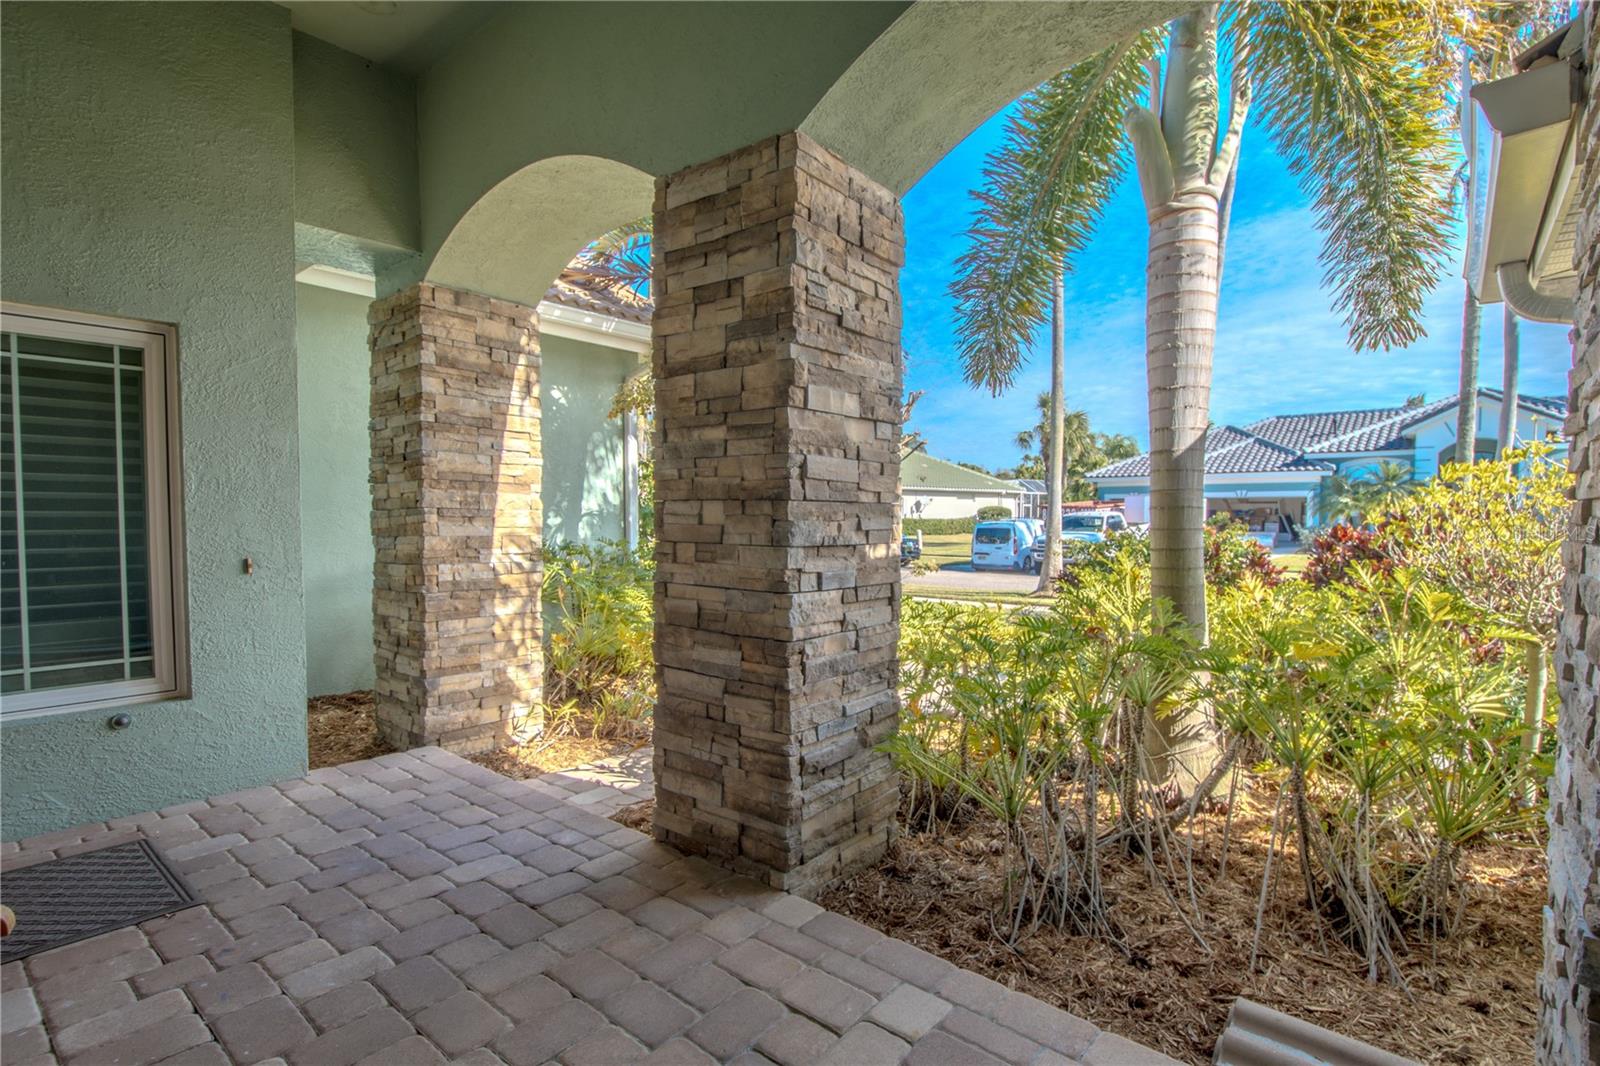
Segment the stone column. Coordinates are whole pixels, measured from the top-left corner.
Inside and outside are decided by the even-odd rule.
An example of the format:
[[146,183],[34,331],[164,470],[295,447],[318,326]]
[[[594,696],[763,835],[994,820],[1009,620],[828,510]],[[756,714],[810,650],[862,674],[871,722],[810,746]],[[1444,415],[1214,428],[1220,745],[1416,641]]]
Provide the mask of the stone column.
[[873,748],[894,729],[897,714],[898,554],[893,539],[898,496],[900,369],[898,271],[903,261],[902,216],[896,197],[803,135],[792,132],[659,180],[656,188],[654,363],[657,405],[655,642],[659,696],[655,720],[656,836],[792,891],[811,892],[849,867],[881,856],[891,838],[899,788],[889,760]]
[[535,731],[542,717],[540,429],[539,362],[536,313],[529,307],[423,283],[374,302],[369,317],[372,358],[371,429],[372,524],[376,559],[373,598],[377,712],[381,736],[399,749],[435,744],[460,752],[486,751],[511,734]]
[[1600,15],[1590,11],[1587,41],[1589,64],[1587,108],[1579,115],[1580,212],[1577,246],[1578,287],[1567,429],[1575,486],[1571,526],[1563,552],[1567,572],[1556,664],[1561,700],[1558,724],[1559,751],[1550,784],[1549,903],[1544,916],[1545,961],[1539,978],[1540,1018],[1536,1056],[1546,1066],[1593,1062],[1600,1058],[1600,728],[1596,702],[1600,695],[1600,485],[1600,61]]

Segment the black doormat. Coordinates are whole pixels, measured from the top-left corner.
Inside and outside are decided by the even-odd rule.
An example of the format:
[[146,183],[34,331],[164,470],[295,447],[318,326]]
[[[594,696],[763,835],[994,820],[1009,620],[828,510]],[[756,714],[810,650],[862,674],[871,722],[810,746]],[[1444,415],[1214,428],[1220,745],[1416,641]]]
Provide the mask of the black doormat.
[[140,839],[16,869],[0,876],[0,900],[16,914],[16,929],[0,942],[0,963],[6,963],[196,905],[200,902],[146,840]]

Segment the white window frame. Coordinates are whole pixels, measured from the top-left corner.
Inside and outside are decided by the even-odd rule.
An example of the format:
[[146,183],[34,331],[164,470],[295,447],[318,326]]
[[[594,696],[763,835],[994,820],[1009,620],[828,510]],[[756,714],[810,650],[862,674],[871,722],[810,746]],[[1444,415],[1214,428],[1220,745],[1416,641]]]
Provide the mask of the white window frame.
[[[8,693],[0,699],[0,718],[8,721],[124,705],[187,698],[190,693],[189,647],[182,490],[183,486],[176,329],[171,325],[0,302],[0,334],[23,334],[142,349],[145,426],[145,471],[147,570],[154,676]],[[19,543],[19,574],[25,574],[24,544]],[[26,504],[19,478],[17,488],[24,517]],[[19,440],[15,450],[19,464],[22,460]],[[28,606],[22,602],[24,628]]]

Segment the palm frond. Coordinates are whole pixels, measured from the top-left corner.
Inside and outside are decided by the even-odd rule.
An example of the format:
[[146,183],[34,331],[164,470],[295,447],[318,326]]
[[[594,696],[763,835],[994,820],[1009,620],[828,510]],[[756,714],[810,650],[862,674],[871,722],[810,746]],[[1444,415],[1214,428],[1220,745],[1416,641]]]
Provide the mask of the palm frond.
[[1423,335],[1421,304],[1443,272],[1451,246],[1451,184],[1454,172],[1449,130],[1456,61],[1450,38],[1458,9],[1439,2],[1422,11],[1406,0],[1369,0],[1360,4],[1242,3],[1227,24],[1240,40],[1262,114],[1277,147],[1312,203],[1323,242],[1319,258],[1337,309],[1343,313],[1352,343],[1360,350],[1405,346]]
[[590,285],[624,297],[640,298],[649,296],[651,261],[652,216],[646,215],[610,231],[582,250],[569,265],[568,270]]
[[972,194],[978,205],[968,235],[969,249],[959,258],[952,293],[957,302],[957,335],[967,381],[997,394],[1011,386],[1024,361],[1024,346],[1049,315],[1051,278],[1088,242],[1094,225],[1126,169],[1122,127],[1123,114],[1148,93],[1147,61],[1159,51],[1165,34],[1159,29],[1145,32],[1068,69],[1024,98],[1009,123],[1005,141],[986,161],[982,188]]

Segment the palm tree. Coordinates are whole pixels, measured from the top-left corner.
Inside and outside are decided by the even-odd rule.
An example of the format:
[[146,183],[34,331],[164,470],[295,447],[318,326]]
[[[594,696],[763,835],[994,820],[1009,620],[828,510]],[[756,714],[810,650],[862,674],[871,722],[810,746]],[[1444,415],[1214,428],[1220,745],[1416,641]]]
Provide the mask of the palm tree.
[[1443,115],[1453,89],[1458,43],[1472,31],[1469,0],[1439,4],[1424,12],[1405,4],[1212,3],[1076,64],[1022,99],[1004,143],[988,160],[968,244],[952,288],[958,302],[958,333],[968,381],[998,392],[1010,386],[1025,361],[1024,345],[1041,324],[1057,272],[1071,268],[1133,158],[1149,219],[1146,365],[1150,398],[1153,578],[1157,594],[1171,600],[1191,624],[1204,631],[1201,474],[1222,249],[1242,134],[1253,109],[1310,198],[1324,237],[1320,258],[1353,342],[1359,349],[1388,349],[1421,336],[1421,303],[1449,253],[1452,165]]
[[1423,298],[1439,277],[1449,246],[1453,168],[1444,125],[1459,43],[1473,28],[1466,8],[1479,0],[1442,1],[1425,12],[1405,3],[1210,3],[1162,28],[1148,30],[1071,67],[1022,99],[1003,143],[988,159],[968,242],[952,288],[958,304],[958,337],[968,382],[998,392],[1012,385],[1025,360],[1024,346],[1041,325],[1056,280],[1084,248],[1132,156],[1148,217],[1146,365],[1150,416],[1152,586],[1204,638],[1206,621],[1203,569],[1203,460],[1223,249],[1243,132],[1257,98],[1259,118],[1310,199],[1324,237],[1319,261],[1357,349],[1387,349],[1419,338]]
[[1418,487],[1411,466],[1402,462],[1383,460],[1377,466],[1354,477],[1337,473],[1325,479],[1318,490],[1315,505],[1319,519],[1329,523],[1345,522],[1356,525],[1364,525],[1379,519],[1396,508],[1401,501]]
[[1406,463],[1382,459],[1377,468],[1366,473],[1358,482],[1359,497],[1364,506],[1365,516],[1370,520],[1382,517],[1395,509],[1403,499],[1414,491],[1417,486],[1411,466]]

